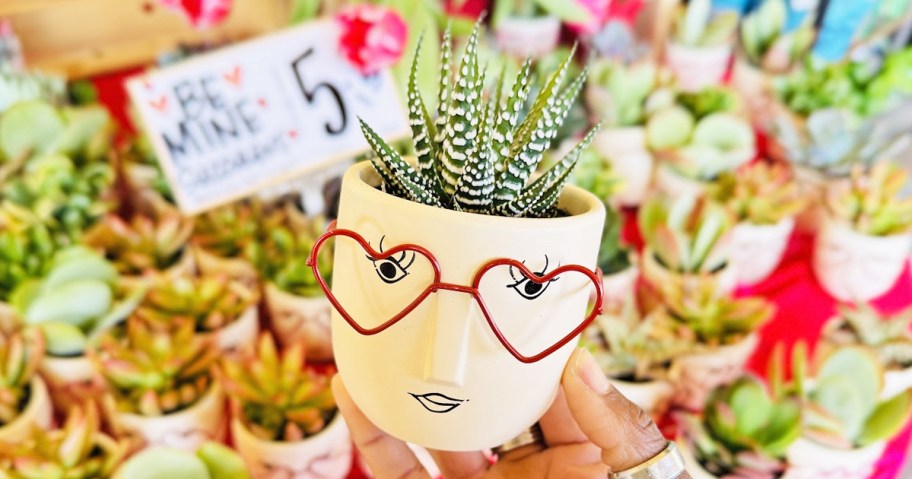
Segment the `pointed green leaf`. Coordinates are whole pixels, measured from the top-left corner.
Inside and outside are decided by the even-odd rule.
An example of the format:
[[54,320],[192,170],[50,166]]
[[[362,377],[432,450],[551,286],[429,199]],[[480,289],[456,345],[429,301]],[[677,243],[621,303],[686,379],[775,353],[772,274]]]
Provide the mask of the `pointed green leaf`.
[[492,158],[495,164],[499,184],[501,176],[506,167],[506,162],[511,158],[509,149],[513,139],[513,133],[518,123],[519,115],[522,110],[531,87],[529,79],[531,68],[531,60],[526,60],[519,72],[512,86],[510,94],[504,107],[499,110],[495,119],[496,125],[493,135]]
[[859,448],[883,440],[888,439],[898,433],[906,422],[912,410],[912,392],[906,390],[887,400],[880,403],[867,419],[856,442]]
[[406,193],[408,199],[425,205],[440,206],[440,201],[416,170],[408,163],[373,130],[363,121],[359,119],[364,135],[370,145],[379,157],[372,157],[371,161],[377,171],[388,185],[392,185]]

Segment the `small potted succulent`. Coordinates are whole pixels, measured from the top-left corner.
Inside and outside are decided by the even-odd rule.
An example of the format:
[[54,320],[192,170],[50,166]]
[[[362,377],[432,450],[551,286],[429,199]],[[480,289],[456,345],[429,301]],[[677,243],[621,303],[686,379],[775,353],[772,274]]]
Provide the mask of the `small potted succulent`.
[[649,117],[646,126],[647,144],[654,153],[658,162],[655,175],[655,183],[658,190],[670,196],[703,193],[710,182],[723,173],[732,171],[754,158],[756,154],[755,136],[749,121],[744,118],[740,100],[731,89],[720,87],[709,87],[695,93],[681,93],[676,96],[674,103],[662,107]]
[[591,65],[585,95],[586,103],[595,121],[603,121],[604,127],[593,141],[594,148],[607,159],[623,184],[615,196],[623,205],[639,205],[645,197],[651,180],[654,160],[647,146],[645,126],[648,115],[661,104],[663,98],[673,97],[674,93],[667,87],[666,71],[652,63],[643,62],[627,66],[616,62],[600,61]]
[[19,322],[18,314],[9,303],[11,293],[22,283],[31,278],[45,274],[51,263],[54,254],[58,247],[51,232],[46,225],[42,223],[28,210],[9,202],[2,202],[0,206],[0,255],[0,329],[11,329]]
[[257,286],[258,276],[256,269],[246,257],[251,243],[256,241],[260,234],[259,222],[263,213],[262,205],[256,199],[242,202],[237,202],[214,209],[197,216],[191,241],[193,248],[193,254],[197,267],[202,274],[223,274],[252,287]]
[[9,333],[0,333],[0,363],[3,367],[0,371],[0,442],[15,443],[26,439],[34,428],[48,429],[51,425],[53,409],[45,383],[37,373],[44,351],[44,339],[40,331],[32,327],[15,332]]
[[12,293],[9,301],[25,323],[40,328],[46,340],[46,354],[41,363],[41,372],[48,381],[55,406],[61,410],[80,404],[86,399],[99,393],[103,385],[86,354],[92,342],[105,330],[119,323],[133,311],[145,292],[144,286],[140,284],[125,286],[120,284],[118,275],[112,264],[95,252],[80,245],[58,250],[51,261],[49,269],[41,276],[24,281]]
[[259,300],[258,292],[237,281],[224,276],[203,275],[171,277],[160,276],[152,280],[148,291],[134,313],[150,323],[167,330],[173,322],[188,320],[194,323],[198,334],[213,336],[214,344],[223,351],[230,352],[253,342],[259,331],[259,321],[257,308]]
[[667,63],[676,76],[678,87],[685,91],[696,91],[720,83],[728,69],[734,39],[738,25],[739,17],[736,12],[728,11],[713,14],[711,0],[692,0],[685,6],[680,6],[673,21],[671,38],[668,43],[665,55]]
[[894,314],[881,314],[871,305],[864,303],[852,305],[841,305],[836,315],[828,321],[824,328],[823,337],[827,344],[837,348],[849,345],[864,345],[873,350],[884,370],[884,387],[882,393],[883,397],[889,397],[912,387],[912,320],[912,309],[908,308]]
[[241,457],[229,447],[213,441],[206,441],[194,452],[160,446],[145,449],[130,457],[114,475],[112,479],[149,479],[172,478],[201,479],[252,479]]
[[583,334],[582,345],[590,350],[612,382],[625,396],[654,417],[660,417],[670,404],[673,388],[667,377],[667,371],[675,357],[690,350],[692,343],[677,336],[676,325],[660,307],[642,315],[635,301],[635,295],[631,294],[626,299],[620,311],[598,316]]
[[897,281],[907,261],[912,235],[912,199],[899,197],[907,182],[907,173],[894,163],[881,162],[868,169],[861,165],[854,167],[849,182],[829,185],[826,198],[827,217],[816,239],[813,262],[814,273],[823,288],[832,296],[842,301],[867,301],[886,293]]
[[602,281],[603,293],[603,304],[606,309],[610,309],[624,303],[626,299],[633,296],[635,284],[639,277],[639,269],[636,263],[635,253],[622,244],[621,233],[623,225],[623,218],[618,211],[606,205],[606,220],[598,255],[597,264],[603,275]]
[[755,376],[743,375],[732,383],[715,389],[710,396],[702,414],[682,413],[677,416],[681,431],[678,441],[684,454],[687,470],[693,479],[733,478],[776,479],[781,477],[788,467],[785,457],[787,450],[802,434],[802,415],[801,402],[796,395],[780,386],[769,388]]
[[194,271],[193,257],[187,247],[187,243],[193,231],[193,221],[185,218],[176,209],[168,213],[162,213],[156,218],[136,214],[128,221],[114,215],[108,215],[83,237],[84,244],[102,251],[121,275],[132,277],[158,272],[173,276],[187,275]]
[[755,297],[734,298],[720,294],[711,283],[702,283],[696,288],[686,291],[682,289],[666,289],[659,297],[658,301],[663,304],[668,315],[678,326],[678,336],[688,340],[694,345],[691,352],[675,357],[669,372],[669,378],[675,386],[674,404],[690,410],[698,410],[704,406],[709,393],[719,385],[729,383],[739,376],[758,341],[756,330],[774,314],[774,305],[761,298]]
[[[308,360],[328,360],[333,358],[330,331],[330,313],[331,307],[307,262],[316,240],[325,228],[325,219],[321,217],[306,217],[291,204],[286,204],[274,210],[262,220],[262,237],[256,245],[252,245],[250,257],[264,282],[264,297],[272,327],[283,344],[290,344],[303,339],[306,343]],[[320,271],[326,279],[332,277],[332,249],[326,248],[318,258]]]
[[731,260],[739,285],[753,285],[766,279],[775,269],[782,259],[795,223],[795,217],[805,206],[804,198],[800,194],[790,171],[785,165],[768,163],[760,161],[739,169],[735,173],[721,176],[714,184],[712,195],[730,209],[738,222],[731,231]]
[[263,333],[259,338],[255,348],[245,349],[239,357],[222,360],[219,369],[219,379],[232,405],[231,431],[234,445],[246,462],[255,479],[272,477],[283,474],[287,477],[302,477],[317,474],[321,477],[340,479],[347,477],[351,464],[351,443],[346,425],[336,407],[330,387],[331,376],[306,368],[304,362],[305,344],[301,342],[290,344],[280,354],[270,333]]
[[736,282],[734,269],[729,264],[730,247],[729,232],[733,224],[732,214],[722,206],[705,196],[684,196],[673,199],[658,197],[648,200],[638,213],[638,220],[645,244],[641,257],[642,274],[647,281],[661,289],[688,290],[703,282],[710,282],[723,294],[733,290]]
[[123,440],[115,440],[101,431],[101,421],[96,407],[89,402],[80,407],[70,408],[62,429],[47,430],[40,428],[31,429],[30,435],[17,442],[0,445],[0,475],[6,479],[61,478],[74,479],[91,479],[111,477],[128,453],[129,445]]
[[912,412],[912,391],[905,390],[891,397],[883,397],[883,370],[876,357],[869,349],[858,346],[847,346],[834,349],[823,357],[812,378],[803,377],[806,367],[793,371],[803,402],[803,436],[794,442],[786,452],[790,467],[786,479],[807,479],[827,477],[869,478],[888,441],[900,431]]
[[110,331],[100,339],[98,347],[91,351],[90,355],[97,370],[107,381],[107,393],[103,400],[108,421],[116,435],[134,437],[147,446],[167,446],[194,451],[206,440],[222,440],[226,428],[224,396],[220,386],[214,381],[213,368],[220,353],[209,339],[196,334],[195,323],[189,320],[174,322],[168,330],[159,329],[137,316],[127,319],[125,327]]
[[585,23],[590,13],[575,1],[526,0],[508,0],[495,3],[492,12],[492,23],[497,47],[502,51],[518,58],[540,57],[548,54],[557,48],[562,22]]
[[[486,71],[478,57],[478,30],[474,31],[457,66],[452,65],[451,44],[443,44],[436,121],[418,93],[414,61],[407,99],[416,157],[406,160],[364,122],[361,127],[376,156],[349,169],[343,178],[337,225],[318,240],[310,264],[333,302],[332,335],[334,353],[340,376],[353,400],[373,423],[395,437],[427,448],[446,450],[478,450],[500,445],[537,421],[550,405],[577,337],[601,308],[601,277],[595,265],[606,212],[600,198],[565,183],[595,133],[587,133],[580,144],[538,177],[533,174],[582,89],[586,74],[569,77],[570,56],[543,83],[536,98],[529,98],[531,65],[524,65],[512,82],[497,80],[495,89],[486,94]],[[316,258],[333,241],[332,287],[321,276]],[[413,400],[401,400],[405,390]],[[476,307],[482,297],[486,308]]]

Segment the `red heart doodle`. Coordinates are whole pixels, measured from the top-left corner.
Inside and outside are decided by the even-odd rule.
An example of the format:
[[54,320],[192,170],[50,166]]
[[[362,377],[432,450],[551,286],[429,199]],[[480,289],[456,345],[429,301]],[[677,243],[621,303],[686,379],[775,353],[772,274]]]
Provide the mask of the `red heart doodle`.
[[154,100],[149,100],[149,105],[156,110],[163,113],[167,108],[168,104],[166,95]]
[[241,82],[241,70],[240,66],[235,66],[231,71],[223,74],[224,79],[230,83],[236,86],[240,86]]

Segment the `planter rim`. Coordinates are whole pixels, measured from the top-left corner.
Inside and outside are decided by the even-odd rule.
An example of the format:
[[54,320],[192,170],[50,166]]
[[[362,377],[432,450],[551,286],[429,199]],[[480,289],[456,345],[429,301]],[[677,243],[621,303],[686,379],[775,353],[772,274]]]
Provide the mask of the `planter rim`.
[[828,208],[824,208],[825,214],[825,220],[828,226],[837,232],[846,233],[859,238],[864,238],[876,240],[883,239],[883,240],[898,239],[905,237],[912,237],[912,227],[908,231],[886,235],[873,235],[860,232],[853,228],[849,222],[841,218],[836,217],[830,212]]
[[[271,280],[265,282],[264,288],[265,292],[264,296],[267,298],[271,297],[275,298],[280,297],[284,297],[287,299],[293,299],[297,301],[317,301],[326,299],[325,295],[320,289],[320,293],[312,296],[303,296],[285,290],[281,288],[272,281]],[[267,299],[267,304],[270,302]]]
[[765,229],[786,228],[786,225],[794,224],[796,215],[791,215],[786,217],[785,217],[775,223],[754,223],[745,218],[740,220],[731,227],[734,228]]
[[323,436],[332,429],[337,428],[340,422],[344,424],[344,420],[340,411],[336,408],[335,414],[330,422],[316,434],[307,437],[298,441],[279,441],[262,439],[254,435],[239,417],[233,416],[231,419],[233,433],[238,430],[242,431],[251,440],[270,448],[292,448],[296,446],[310,442]]
[[523,218],[500,216],[463,212],[421,204],[386,193],[378,189],[380,179],[370,162],[361,162],[350,167],[343,178],[360,197],[372,200],[378,204],[382,204],[402,210],[405,215],[423,219],[436,217],[448,221],[469,220],[474,223],[486,225],[507,223],[512,228],[518,231],[539,229],[544,221],[554,225],[561,225],[586,220],[590,217],[599,217],[599,222],[604,214],[604,208],[601,202],[595,195],[573,185],[565,185],[557,204],[570,203],[566,209],[569,216],[553,218]]
[[190,415],[196,410],[211,402],[219,400],[222,396],[223,392],[219,383],[213,377],[212,383],[206,393],[190,406],[175,412],[166,414],[159,416],[146,416],[131,412],[121,411],[116,409],[116,404],[112,403],[114,414],[124,420],[132,422],[150,421],[166,419],[169,420],[177,420]]
[[47,403],[50,399],[46,384],[42,378],[36,373],[29,382],[29,400],[26,405],[12,421],[0,427],[0,435],[4,434],[5,432],[22,428],[22,423],[26,421],[34,421],[40,412],[38,409],[43,403]]

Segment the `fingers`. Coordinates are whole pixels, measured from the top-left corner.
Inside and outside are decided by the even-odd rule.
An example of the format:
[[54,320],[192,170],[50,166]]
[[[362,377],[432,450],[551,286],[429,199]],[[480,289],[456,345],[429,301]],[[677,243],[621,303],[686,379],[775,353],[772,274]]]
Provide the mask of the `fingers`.
[[429,450],[430,453],[440,470],[442,476],[447,479],[473,479],[482,477],[491,464],[482,452],[456,452]]
[[354,443],[377,479],[431,479],[412,452],[405,443],[385,433],[375,426],[357,407],[347,392],[338,374],[332,379],[332,388],[336,403],[348,426]]
[[647,413],[629,401],[610,384],[599,366],[588,351],[578,348],[574,353],[564,371],[562,382],[570,412],[588,438],[596,445],[602,449],[602,461],[615,471],[622,471],[640,464],[662,452],[668,444]]
[[588,443],[589,441],[587,437],[573,418],[566,401],[566,396],[562,388],[559,388],[557,396],[551,406],[539,421],[545,441],[548,446],[553,446],[569,444]]

